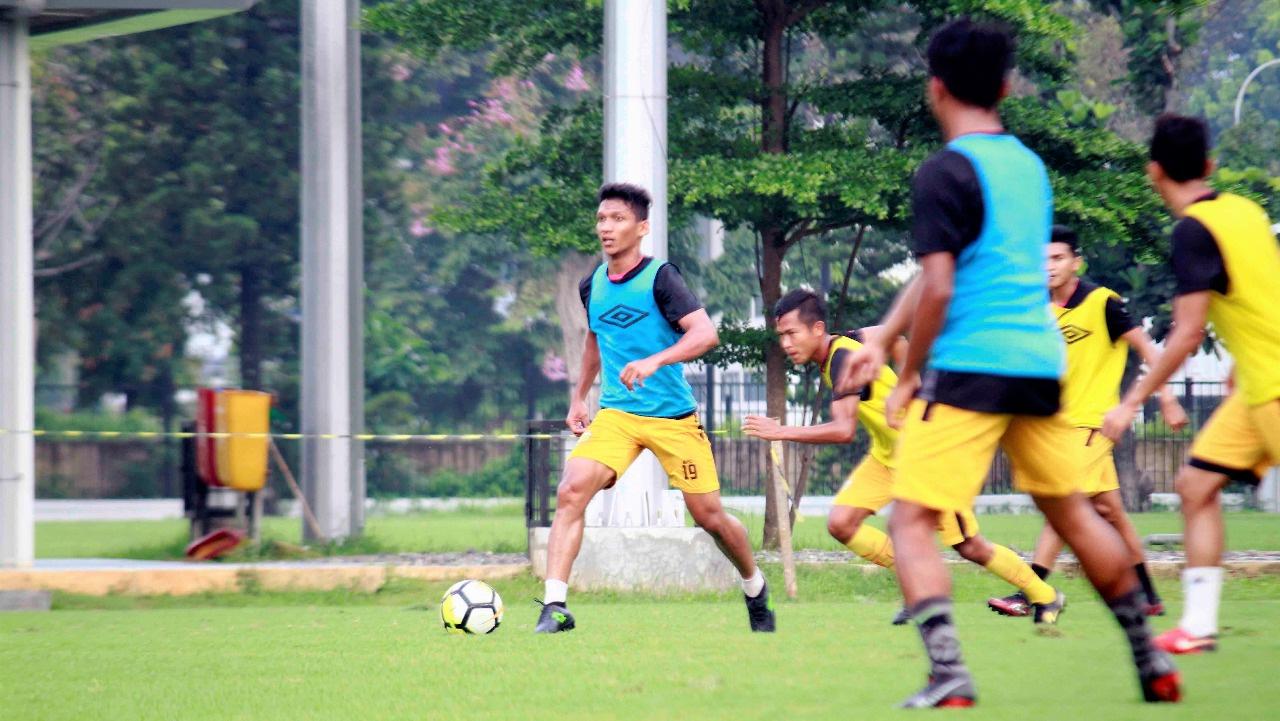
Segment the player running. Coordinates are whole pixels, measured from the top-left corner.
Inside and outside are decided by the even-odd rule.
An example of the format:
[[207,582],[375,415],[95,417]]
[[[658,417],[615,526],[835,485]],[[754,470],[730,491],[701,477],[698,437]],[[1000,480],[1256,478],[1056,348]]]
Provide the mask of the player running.
[[[692,390],[684,378],[681,363],[698,358],[719,343],[715,326],[674,265],[641,255],[640,239],[649,232],[648,213],[651,201],[648,191],[630,184],[607,184],[600,189],[595,228],[607,260],[580,283],[580,294],[590,325],[583,351],[581,376],[574,390],[566,423],[581,439],[568,459],[557,493],[557,506],[550,531],[543,608],[534,631],[540,634],[573,630],[576,621],[567,608],[567,582],[583,536],[585,508],[595,493],[612,486],[645,448],[659,458],[672,486],[683,492],[686,506],[694,521],[710,534],[741,575],[751,630],[774,632],[775,618],[764,577],[756,565],[744,525],[723,510],[711,445],[698,420]],[[601,411],[591,420],[586,398],[603,367]]]
[[[1147,570],[1141,540],[1125,512],[1113,456],[1114,443],[1100,433],[1104,413],[1117,403],[1130,346],[1137,351],[1149,368],[1159,360],[1159,351],[1143,328],[1131,318],[1118,294],[1078,276],[1082,262],[1076,233],[1066,226],[1054,225],[1048,249],[1048,285],[1054,313],[1067,347],[1067,372],[1064,380],[1063,411],[1074,429],[1073,447],[1082,454],[1083,466],[1080,488],[1101,516],[1113,525],[1124,541],[1145,596],[1144,612],[1148,615],[1162,615],[1165,609]],[[1042,580],[1048,577],[1063,546],[1061,538],[1046,523],[1037,542],[1031,567]],[[1031,611],[1030,599],[1021,592],[1006,597],[989,599],[988,606],[1006,616],[1027,616]],[[1173,393],[1160,393],[1161,411],[1167,423],[1176,431],[1188,425],[1188,418]]]
[[[854,354],[837,388],[859,388],[876,378],[887,351],[886,341],[910,329],[908,355],[898,384],[885,405],[891,423],[904,423],[897,450],[890,530],[899,582],[931,662],[927,685],[901,705],[912,708],[973,705],[977,692],[961,654],[952,619],[949,575],[932,538],[939,515],[967,511],[981,489],[998,445],[1011,459],[1016,487],[1030,493],[1053,527],[1075,551],[1085,571],[1124,630],[1146,701],[1176,701],[1180,697],[1178,673],[1168,657],[1153,647],[1136,580],[1121,538],[1077,490],[1079,455],[1072,452],[1073,430],[1060,410],[1060,378],[1065,368],[1063,342],[1048,308],[1043,262],[1051,228],[1052,192],[1043,161],[1002,127],[996,106],[1007,93],[1013,54],[1013,39],[996,27],[959,19],[938,31],[929,43],[927,98],[948,145],[923,163],[914,180],[912,246],[923,271],[899,296],[884,322],[884,333]],[[1036,604],[1033,615],[1050,610]]]
[[1202,341],[1207,321],[1235,359],[1234,388],[1198,434],[1175,482],[1182,504],[1186,566],[1183,572],[1184,608],[1179,625],[1156,638],[1158,647],[1177,654],[1215,650],[1223,572],[1220,564],[1225,536],[1218,491],[1230,480],[1258,483],[1259,473],[1280,459],[1280,308],[1280,251],[1265,212],[1256,203],[1231,193],[1216,193],[1205,180],[1212,171],[1206,123],[1196,118],[1165,114],[1157,119],[1147,169],[1155,189],[1178,220],[1172,232],[1172,263],[1177,287],[1173,305],[1173,328],[1166,339],[1164,355],[1104,418],[1103,433],[1115,440],[1132,422],[1142,403],[1165,383]]
[[[884,404],[897,382],[897,375],[886,365],[875,379],[858,393],[834,393],[829,422],[811,426],[785,426],[769,417],[751,415],[746,418],[743,430],[749,435],[771,441],[780,440],[819,444],[843,444],[852,443],[858,419],[872,440],[870,450],[838,492],[828,518],[828,531],[835,539],[866,560],[891,570],[895,564],[893,546],[887,534],[863,521],[890,503],[893,480],[894,454],[898,432],[887,425]],[[832,388],[832,368],[840,368],[844,357],[860,349],[864,340],[876,338],[882,329],[873,326],[855,331],[852,337],[827,333],[825,302],[811,290],[797,289],[786,294],[775,307],[776,329],[781,346],[795,366],[818,363],[825,387]],[[970,508],[958,512],[940,514],[938,529],[943,542],[963,556],[1020,589],[1019,594],[1048,609],[1054,605],[1058,592],[1042,580],[1012,549],[991,543],[979,534],[978,523]],[[1042,613],[1036,622],[1056,623],[1057,613]],[[902,625],[911,619],[905,608],[893,621]]]

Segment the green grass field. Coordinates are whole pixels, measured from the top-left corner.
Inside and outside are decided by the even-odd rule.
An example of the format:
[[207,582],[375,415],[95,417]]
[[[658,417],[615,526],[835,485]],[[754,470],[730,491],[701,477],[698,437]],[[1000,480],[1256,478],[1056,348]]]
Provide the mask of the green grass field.
[[[537,582],[528,576],[496,584],[508,604],[504,625],[489,637],[452,637],[440,630],[434,605],[446,584],[391,583],[378,593],[244,594],[180,598],[93,598],[58,595],[53,612],[0,614],[0,717],[7,719],[255,719],[713,719],[900,719],[891,706],[920,685],[925,665],[915,630],[887,624],[898,605],[891,575],[851,573],[847,567],[801,567],[801,601],[778,603],[780,633],[770,636],[749,634],[741,601],[731,595],[657,599],[625,594],[577,594],[570,599],[580,628],[559,637],[533,637]],[[1222,651],[1182,660],[1187,701],[1176,708],[1141,705],[1118,628],[1080,580],[1065,581],[1070,602],[1056,637],[1038,636],[1025,619],[1004,619],[984,610],[981,600],[1004,589],[987,575],[965,569],[956,572],[957,619],[966,657],[977,678],[981,704],[966,719],[1275,719],[1280,690],[1271,679],[1280,647],[1273,630],[1280,621],[1280,579],[1232,580],[1225,588]],[[1176,613],[1179,605],[1176,584],[1162,583]]]
[[[472,509],[398,516],[369,516],[364,538],[325,551],[334,553],[463,551],[471,549],[500,552],[524,552],[526,544],[521,505],[514,503],[490,509]],[[40,558],[113,557],[144,559],[180,558],[187,541],[187,524],[184,520],[122,522],[41,522],[36,527],[36,552]],[[1280,519],[1273,515],[1252,512],[1228,513],[1228,548],[1232,550],[1280,550]],[[978,517],[983,533],[994,540],[1027,552],[1032,549],[1042,521],[1038,514],[982,515]],[[794,538],[795,547],[834,550],[843,548],[828,536],[824,519],[809,516],[796,523]],[[1181,517],[1175,513],[1145,513],[1132,516],[1141,534],[1181,532]],[[263,527],[264,539],[298,543],[302,525],[298,519],[266,518]],[[750,531],[753,541],[760,542],[763,517],[746,513],[740,516]],[[870,521],[883,527],[883,517]]]

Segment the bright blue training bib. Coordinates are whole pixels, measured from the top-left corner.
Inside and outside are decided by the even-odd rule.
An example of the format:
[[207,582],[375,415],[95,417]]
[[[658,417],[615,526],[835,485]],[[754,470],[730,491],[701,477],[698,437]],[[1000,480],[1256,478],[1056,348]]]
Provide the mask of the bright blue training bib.
[[628,363],[646,358],[675,344],[681,336],[664,317],[654,297],[654,284],[658,271],[665,263],[652,259],[637,275],[622,283],[614,283],[608,279],[607,265],[602,264],[593,275],[588,306],[589,327],[597,337],[602,363],[602,408],[612,408],[639,416],[669,418],[682,417],[694,411],[697,405],[691,388],[684,378],[682,364],[673,364],[662,367],[632,392],[619,381],[619,374]]

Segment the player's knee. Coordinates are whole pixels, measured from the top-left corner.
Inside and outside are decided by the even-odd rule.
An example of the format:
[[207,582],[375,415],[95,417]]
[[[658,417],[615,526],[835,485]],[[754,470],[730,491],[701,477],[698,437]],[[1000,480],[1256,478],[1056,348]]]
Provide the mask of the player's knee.
[[827,529],[830,535],[836,540],[843,544],[848,542],[857,532],[860,525],[860,520],[852,516],[834,514],[828,517]]
[[727,524],[727,516],[722,510],[714,512],[703,511],[699,512],[691,512],[694,522],[701,528],[713,536],[718,537],[722,536],[726,532]]
[[954,545],[953,548],[961,557],[974,563],[984,564],[990,560],[991,550],[985,540],[979,537],[972,537],[965,539],[959,543]]
[[1212,504],[1216,499],[1220,484],[1205,474],[1190,466],[1184,466],[1179,472],[1175,480],[1175,490],[1179,495],[1184,507],[1204,507]]
[[583,511],[590,499],[590,484],[586,479],[570,476],[562,479],[557,488],[557,510]]

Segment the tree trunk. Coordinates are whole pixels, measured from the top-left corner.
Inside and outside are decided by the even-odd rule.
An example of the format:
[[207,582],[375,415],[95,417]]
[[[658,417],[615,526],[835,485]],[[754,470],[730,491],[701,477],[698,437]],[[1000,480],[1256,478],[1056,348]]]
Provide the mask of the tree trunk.
[[[594,270],[600,262],[597,257],[579,253],[567,253],[562,258],[557,272],[555,304],[562,335],[562,352],[566,365],[569,387],[572,391],[578,383],[582,372],[581,363],[583,348],[588,332],[588,323],[579,292],[579,282]],[[596,394],[592,393],[589,404],[594,412],[596,402]]]
[[240,307],[240,324],[238,341],[240,360],[241,387],[256,390],[262,390],[261,368],[262,364],[262,338],[261,277],[259,271],[251,265],[241,266],[240,273],[239,303]]
[[[761,133],[762,151],[767,154],[785,154],[787,145],[787,102],[784,58],[787,6],[782,2],[769,2],[762,9],[762,48],[761,71],[766,94],[761,100]],[[782,263],[786,248],[786,233],[782,227],[759,227],[762,246],[760,258],[760,287],[766,326],[772,330],[775,326],[771,311],[781,296]],[[786,421],[786,379],[785,355],[776,343],[770,343],[766,352],[766,415]],[[766,509],[762,543],[764,548],[777,549],[779,544],[776,487],[773,464],[765,464],[769,470],[765,489]]]
[[[761,294],[764,306],[763,312],[767,328],[774,329],[776,324],[771,311],[781,297],[781,279],[783,252],[781,243],[783,235],[781,229],[769,229],[762,233],[761,271]],[[766,352],[766,415],[786,422],[786,399],[787,385],[785,355],[777,343],[769,343]],[[777,550],[779,541],[778,532],[779,519],[775,511],[776,481],[774,477],[773,464],[768,464],[769,473],[765,489],[766,503],[763,543],[764,548]],[[786,461],[785,457],[782,461],[785,467]]]

